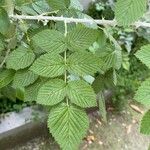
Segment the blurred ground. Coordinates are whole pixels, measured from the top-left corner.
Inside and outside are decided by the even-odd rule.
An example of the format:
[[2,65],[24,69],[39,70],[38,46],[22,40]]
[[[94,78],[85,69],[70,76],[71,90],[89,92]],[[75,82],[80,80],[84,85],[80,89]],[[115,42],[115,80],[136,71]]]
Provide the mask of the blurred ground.
[[[142,116],[142,114],[145,110],[142,108],[138,106],[133,104],[132,106],[131,103],[127,110],[123,111],[120,113],[113,112],[111,108],[108,114],[108,122],[106,125],[102,124],[100,120],[99,119],[98,112],[95,112],[89,115],[91,124],[87,136],[83,141],[79,149],[82,150],[148,150],[148,147],[150,143],[150,137],[142,135],[139,132],[139,122]],[[59,150],[59,148],[55,141],[53,139],[44,137],[41,137],[34,139],[23,145],[15,146],[17,147],[10,149],[13,150]]]

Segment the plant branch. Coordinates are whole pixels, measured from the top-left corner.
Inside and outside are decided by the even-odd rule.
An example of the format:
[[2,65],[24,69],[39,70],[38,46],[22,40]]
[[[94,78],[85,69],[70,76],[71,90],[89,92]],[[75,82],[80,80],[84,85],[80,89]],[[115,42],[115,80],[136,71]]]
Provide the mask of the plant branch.
[[[73,18],[69,18],[61,16],[62,17],[48,16],[43,16],[39,15],[35,16],[19,15],[10,15],[10,18],[14,19],[23,20],[21,19],[28,20],[46,20],[61,21],[69,23],[75,22],[76,23],[92,23],[90,24],[96,23],[100,25],[104,25],[115,26],[117,25],[117,22],[114,20],[103,20],[105,19],[100,20],[94,19],[96,20],[92,19],[88,19],[84,18],[86,19]],[[137,21],[139,22],[135,22],[133,25],[133,26],[140,27],[150,27],[150,23],[144,22]]]
[[8,56],[10,52],[10,50],[9,48],[6,52],[6,54],[1,64],[0,63],[0,68],[2,68],[5,63]]

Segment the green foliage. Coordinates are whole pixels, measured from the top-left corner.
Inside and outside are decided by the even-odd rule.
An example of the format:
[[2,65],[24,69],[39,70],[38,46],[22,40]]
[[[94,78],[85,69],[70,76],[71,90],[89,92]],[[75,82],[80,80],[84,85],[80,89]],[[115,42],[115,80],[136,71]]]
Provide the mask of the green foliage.
[[15,73],[13,70],[3,70],[0,74],[0,88],[2,88],[8,85],[13,79],[13,77]]
[[53,105],[57,104],[62,101],[63,101],[64,97],[65,99],[66,93],[66,85],[64,81],[59,79],[54,79],[52,80],[51,80],[44,84],[40,89],[38,93],[37,101],[39,104],[48,105],[52,106]]
[[37,74],[44,77],[56,77],[62,75],[65,71],[65,64],[63,60],[63,57],[59,55],[52,55],[50,52],[49,54],[45,54],[41,56],[34,62],[30,69],[32,71],[36,74]]
[[22,46],[16,49],[12,52],[9,55],[6,62],[7,66],[8,69],[12,69],[16,70],[23,69],[31,65],[33,62],[35,58],[35,54],[33,52],[30,48],[26,48]]
[[68,97],[71,101],[73,103],[81,107],[85,108],[89,107],[93,107],[97,105],[96,102],[96,96],[94,92],[94,91],[90,85],[84,81],[80,81],[81,80],[77,81],[70,81],[68,84],[67,89],[67,93]]
[[70,74],[74,74],[82,76],[87,75],[92,75],[98,71],[102,70],[101,69],[102,64],[103,64],[101,59],[100,59],[96,56],[89,52],[76,52],[72,54],[71,54],[67,60],[68,67],[67,65],[67,67]]
[[58,143],[59,143],[61,148],[65,150],[66,150],[73,149],[71,150],[77,149],[78,146],[83,137],[86,133],[87,128],[88,130],[89,124],[88,117],[84,111],[74,106],[68,106],[65,104],[61,104],[51,110],[48,120],[48,126],[50,130],[50,131],[55,138]]
[[142,119],[141,124],[140,132],[147,135],[150,135],[150,110],[148,111],[147,111]]
[[81,50],[79,51],[87,49],[97,40],[98,36],[98,34],[97,30],[92,29],[78,26],[77,27],[72,30],[72,31],[68,33],[67,37],[66,37],[69,50]]
[[33,42],[35,42],[36,46],[38,46],[43,49],[43,50],[47,52],[52,53],[52,52],[58,54],[56,53],[60,53],[66,50],[66,45],[64,39],[64,35],[62,33],[55,30],[51,30],[48,29],[44,30],[40,32],[34,36],[32,38]]
[[142,47],[140,51],[139,51],[135,54],[137,58],[149,68],[150,68],[150,58],[149,60],[150,56],[150,45],[146,45]]
[[70,0],[60,0],[62,1],[58,0],[46,0],[51,8],[55,10],[65,9],[69,7],[70,3]]
[[21,70],[17,71],[14,77],[13,83],[13,87],[17,88],[21,87],[25,87],[28,86],[37,80],[38,76],[39,75],[34,74],[33,72],[26,69],[25,70]]
[[0,8],[0,33],[5,34],[6,34],[10,26],[10,21],[6,11],[1,7]]
[[[128,54],[126,59],[121,47],[115,38],[110,28],[98,27],[95,22],[94,24],[84,23],[78,24],[70,22],[62,22],[42,20],[38,21],[28,20],[18,20],[10,25],[10,21],[6,12],[3,8],[0,8],[0,31],[0,46],[1,56],[0,61],[1,65],[0,80],[0,91],[2,98],[7,97],[13,99],[19,99],[30,102],[35,101],[39,104],[45,105],[51,108],[48,120],[48,128],[63,150],[77,149],[82,139],[86,134],[89,125],[89,121],[85,110],[87,108],[99,106],[100,112],[103,119],[106,123],[106,109],[103,92],[108,87],[113,87],[119,83],[118,71],[123,64],[124,68],[128,69]],[[81,6],[77,0],[76,5],[74,0],[43,0],[33,1],[25,0],[21,1],[17,0],[14,8],[15,14],[40,15],[60,16],[63,15],[68,17],[85,18],[91,18],[83,13]],[[118,0],[115,13],[119,25],[129,25],[131,24],[142,16],[146,9],[146,1],[127,0],[127,1]],[[149,102],[145,99],[147,92],[149,89],[149,82],[144,82],[142,88],[145,90],[136,97],[143,103],[149,105]],[[139,52],[138,51],[137,56],[144,64],[149,65],[147,57]],[[89,85],[87,76],[95,80],[92,85]],[[101,94],[97,105],[96,94],[100,92]],[[144,53],[148,56],[148,48],[144,48]],[[96,7],[99,9],[104,9],[101,7]],[[71,75],[75,79],[69,78]],[[46,26],[41,28],[42,25]]]
[[117,21],[120,26],[125,26],[129,25],[133,23],[143,16],[146,11],[147,7],[147,0],[124,0],[126,1],[122,0],[118,0],[116,4],[115,12],[115,16]]
[[147,80],[143,82],[141,86],[139,88],[134,98],[135,99],[139,102],[147,106],[150,106],[150,97],[149,93],[150,89],[150,79],[147,79]]

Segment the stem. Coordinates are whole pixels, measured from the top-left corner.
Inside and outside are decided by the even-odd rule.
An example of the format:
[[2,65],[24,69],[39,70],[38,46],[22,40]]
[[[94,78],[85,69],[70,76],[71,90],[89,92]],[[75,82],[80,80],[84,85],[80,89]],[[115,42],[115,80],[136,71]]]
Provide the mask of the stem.
[[[61,21],[69,23],[75,22],[76,23],[91,23],[91,24],[95,23],[100,25],[104,25],[115,26],[117,25],[117,22],[114,20],[103,20],[105,19],[100,20],[88,19],[84,18],[86,19],[70,18],[65,17],[61,16],[63,17],[47,16],[43,16],[39,15],[35,16],[21,15],[10,15],[10,18],[15,19],[17,19],[22,20],[20,19],[29,20],[46,20]],[[139,22],[136,22],[132,25],[138,28],[139,27],[150,27],[150,23],[144,22],[143,22],[137,21]]]
[[[64,54],[64,58],[65,66],[67,65],[67,50],[65,50]],[[67,22],[66,21],[64,22],[65,30],[64,36],[66,37],[67,35]],[[67,71],[65,69],[64,80],[67,85]],[[69,107],[69,102],[67,97],[66,99],[66,102]]]
[[5,63],[8,56],[10,52],[10,50],[9,48],[6,52],[6,54],[1,64],[0,63],[0,68],[2,68]]

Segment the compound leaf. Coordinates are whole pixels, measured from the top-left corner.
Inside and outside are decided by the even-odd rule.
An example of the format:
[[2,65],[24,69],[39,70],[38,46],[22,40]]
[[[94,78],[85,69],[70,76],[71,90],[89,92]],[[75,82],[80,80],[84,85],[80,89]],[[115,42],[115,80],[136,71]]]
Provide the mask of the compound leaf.
[[63,80],[59,79],[55,79],[51,80],[44,84],[39,90],[37,99],[37,103],[45,105],[54,105],[60,102],[65,98],[66,94],[66,84]]
[[79,80],[75,80],[77,81],[70,81],[68,84],[67,92],[68,96],[72,103],[73,103],[79,106],[84,108],[88,107],[92,107],[96,106],[96,95],[93,90],[91,86],[87,83],[85,81]]
[[117,0],[115,12],[116,19],[119,25],[121,25],[125,26],[129,25],[133,23],[142,17],[145,11],[146,11],[147,5],[147,0]]
[[80,143],[82,139],[85,135],[89,125],[89,121],[87,116],[85,112],[83,110],[79,109],[74,106],[67,106],[66,104],[62,104],[51,110],[48,120],[48,126],[51,132],[55,139],[63,150],[72,150],[77,149],[77,148]]
[[142,119],[141,123],[140,132],[143,134],[150,135],[150,109],[149,111],[145,113],[144,117]]
[[55,77],[59,76],[63,74],[65,70],[65,64],[63,60],[63,59],[64,58],[59,55],[53,55],[49,53],[50,54],[46,54],[39,57],[33,64],[30,69],[32,71],[36,74],[37,74],[44,77]]
[[35,58],[35,55],[31,49],[23,47],[24,46],[21,46],[15,50],[9,54],[9,55],[6,62],[7,68],[16,70],[23,69],[31,65],[33,62]]

